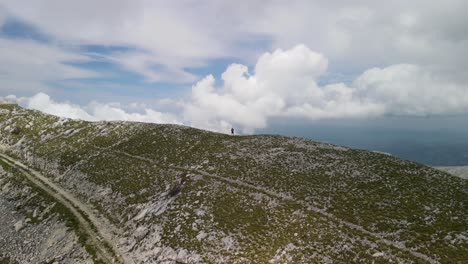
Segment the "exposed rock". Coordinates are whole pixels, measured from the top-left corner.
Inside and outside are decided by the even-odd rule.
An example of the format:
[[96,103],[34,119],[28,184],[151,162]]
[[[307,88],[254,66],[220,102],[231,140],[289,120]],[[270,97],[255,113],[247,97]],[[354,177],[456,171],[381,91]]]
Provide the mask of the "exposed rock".
[[161,253],[161,254],[158,259],[160,259],[162,261],[174,261],[174,264],[177,257],[177,252],[173,249],[170,247],[165,247]]
[[176,261],[184,263],[188,262],[187,261],[188,253],[185,249],[181,249],[180,251],[179,249],[178,255],[177,253]]
[[8,192],[11,185],[9,182],[5,184],[2,189],[2,193],[3,191],[4,193]]
[[227,236],[223,238],[222,241],[224,243],[225,249],[229,250],[229,249],[233,248],[235,244],[235,240],[230,236]]
[[138,227],[135,231],[134,236],[137,241],[141,241],[149,232],[148,228],[144,226],[142,226]]
[[39,209],[37,208],[35,208],[33,212],[33,213],[32,217],[34,218],[38,218],[37,217],[39,213]]
[[144,208],[134,219],[136,221],[138,221],[144,218],[146,215],[149,209],[148,208]]
[[376,258],[379,257],[383,257],[384,255],[384,253],[382,252],[377,252],[372,255],[372,256]]
[[17,221],[14,225],[15,231],[18,232],[25,227],[24,226],[24,225],[22,220]]
[[197,240],[198,240],[200,241],[207,237],[207,233],[206,233],[202,231],[196,236]]

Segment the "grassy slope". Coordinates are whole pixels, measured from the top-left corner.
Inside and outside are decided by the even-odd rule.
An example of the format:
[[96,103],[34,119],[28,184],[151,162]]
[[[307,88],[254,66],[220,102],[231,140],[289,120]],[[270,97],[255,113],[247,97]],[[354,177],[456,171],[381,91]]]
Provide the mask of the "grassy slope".
[[[92,123],[68,120],[58,126],[58,118],[10,106],[1,105],[0,109],[10,109],[0,114],[2,141],[12,145],[22,140],[24,151],[42,159],[56,162],[58,170],[54,174],[62,174],[72,167],[84,173],[87,181],[111,190],[124,200],[113,204],[91,199],[95,206],[117,225],[134,216],[138,205],[159,197],[178,182],[184,173],[176,167],[194,168],[291,197],[291,200],[283,200],[258,190],[208,177],[191,177],[183,184],[182,191],[163,214],[149,219],[163,227],[163,240],[166,244],[200,252],[210,251],[214,254],[231,256],[230,260],[245,258],[263,263],[276,254],[276,250],[292,243],[299,248],[290,252],[295,261],[307,260],[324,261],[327,257],[344,262],[360,259],[371,260],[373,252],[389,251],[395,260],[416,260],[415,256],[380,243],[374,244],[375,238],[344,226],[338,222],[306,209],[305,204],[320,208],[340,219],[358,225],[391,241],[403,241],[407,247],[447,263],[468,259],[468,247],[465,240],[457,240],[455,235],[467,235],[468,217],[468,190],[467,181],[420,165],[377,153],[344,149],[300,139],[275,136],[248,136],[234,137],[178,126],[112,122]],[[228,250],[218,242],[227,236],[235,238],[236,251]],[[202,230],[214,238],[199,241],[196,237]],[[22,131],[16,135],[11,133],[12,126]],[[180,224],[180,231],[175,231]]]

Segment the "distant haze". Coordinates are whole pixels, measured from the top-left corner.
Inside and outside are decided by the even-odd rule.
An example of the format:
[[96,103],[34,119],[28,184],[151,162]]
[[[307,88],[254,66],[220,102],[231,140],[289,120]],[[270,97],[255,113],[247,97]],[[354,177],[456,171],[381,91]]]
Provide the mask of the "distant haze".
[[374,119],[336,120],[321,121],[310,123],[306,123],[295,120],[275,120],[271,128],[260,130],[259,133],[270,133],[302,137],[317,141],[321,141],[361,149],[386,152],[401,158],[433,166],[455,166],[468,165],[468,116],[452,116],[450,117],[421,117],[401,118],[389,117]]

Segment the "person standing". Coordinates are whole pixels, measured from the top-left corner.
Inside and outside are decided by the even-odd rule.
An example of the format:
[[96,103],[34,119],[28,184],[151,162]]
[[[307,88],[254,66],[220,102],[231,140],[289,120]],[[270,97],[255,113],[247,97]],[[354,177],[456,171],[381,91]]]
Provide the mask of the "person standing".
[[231,128],[231,135],[234,135],[234,128]]

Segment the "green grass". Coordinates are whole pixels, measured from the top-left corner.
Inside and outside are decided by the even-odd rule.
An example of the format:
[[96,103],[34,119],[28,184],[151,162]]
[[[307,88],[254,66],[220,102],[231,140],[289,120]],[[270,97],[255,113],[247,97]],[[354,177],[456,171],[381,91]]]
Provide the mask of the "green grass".
[[[386,155],[357,150],[342,151],[331,146],[295,138],[276,136],[228,136],[185,127],[131,123],[89,123],[81,121],[69,121],[62,126],[50,127],[59,119],[27,110],[27,114],[13,118],[15,125],[21,128],[22,134],[13,135],[0,131],[12,145],[24,137],[33,155],[56,163],[60,174],[72,167],[87,175],[86,181],[102,188],[110,188],[115,195],[122,198],[118,204],[105,199],[91,201],[95,208],[117,225],[138,213],[137,207],[157,199],[180,179],[181,172],[173,166],[189,168],[195,166],[202,170],[287,195],[333,214],[337,218],[359,225],[372,232],[385,234],[389,240],[406,241],[408,246],[419,246],[422,253],[439,256],[442,262],[449,263],[468,259],[467,245],[451,245],[444,237],[452,233],[466,232],[468,205],[468,182],[431,169],[419,164],[401,160]],[[239,242],[246,250],[238,255],[262,262],[273,254],[272,250],[286,245],[297,230],[304,231],[303,240],[312,244],[303,251],[294,253],[298,261],[317,252],[324,255],[331,254],[341,262],[353,262],[354,257],[368,258],[368,246],[358,245],[340,255],[333,255],[330,248],[337,243],[349,239],[335,237],[337,230],[354,237],[374,239],[347,228],[336,227],[337,223],[331,223],[297,205],[284,203],[270,212],[264,202],[252,202],[251,190],[216,180],[204,178],[185,183],[180,194],[164,214],[149,220],[164,226],[163,241],[171,246],[197,250],[211,250],[218,246],[193,239],[199,233],[186,226],[178,235],[171,233],[180,223],[174,220],[181,218],[181,212],[188,214],[187,221],[192,222],[200,218],[193,215],[194,202],[198,200],[210,209],[211,216],[202,219],[214,229],[228,234],[237,230],[236,237],[244,237]],[[304,224],[308,221],[317,222],[317,226],[297,226],[289,216],[297,209],[310,217],[297,222]],[[392,247],[393,255],[411,260],[415,258]],[[155,161],[149,162],[123,155],[119,151]],[[66,137],[63,132],[71,129],[80,129],[78,133]],[[210,197],[198,197],[195,193],[204,189]],[[39,133],[50,134],[50,139],[42,142]],[[0,122],[6,119],[12,116],[0,116]],[[34,125],[26,129],[35,117]],[[264,224],[273,221],[277,226]],[[379,251],[387,247],[379,244]]]

